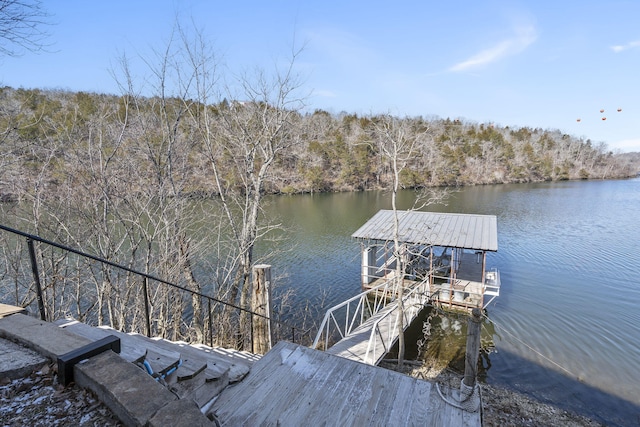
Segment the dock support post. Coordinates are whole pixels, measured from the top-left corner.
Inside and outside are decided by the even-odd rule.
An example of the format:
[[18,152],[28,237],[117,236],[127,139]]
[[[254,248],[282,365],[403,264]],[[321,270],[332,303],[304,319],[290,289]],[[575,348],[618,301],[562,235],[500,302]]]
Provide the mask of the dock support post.
[[253,268],[253,288],[252,307],[251,311],[260,315],[255,317],[252,323],[253,339],[252,352],[258,354],[265,354],[272,348],[271,329],[271,311],[272,307],[270,290],[271,286],[271,265],[255,265]]
[[468,329],[466,345],[465,362],[465,368],[464,377],[461,384],[460,395],[461,402],[465,402],[465,407],[472,411],[478,410],[480,403],[479,395],[476,390],[477,370],[480,345],[480,339],[482,316],[482,311],[478,308],[474,308],[471,316],[468,321]]
[[376,253],[377,251],[375,246],[369,246],[364,249],[362,253],[362,283],[363,287],[372,283],[374,279],[373,274],[375,273],[376,265]]

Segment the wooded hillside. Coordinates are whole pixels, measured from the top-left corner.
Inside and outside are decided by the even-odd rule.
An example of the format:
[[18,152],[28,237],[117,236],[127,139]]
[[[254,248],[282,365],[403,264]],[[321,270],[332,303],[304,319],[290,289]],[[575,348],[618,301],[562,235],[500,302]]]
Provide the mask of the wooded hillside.
[[[67,185],[94,186],[96,180],[109,179],[113,185],[126,185],[129,191],[138,191],[155,178],[153,168],[167,162],[171,167],[167,171],[185,184],[175,190],[182,195],[214,195],[218,188],[212,184],[212,172],[204,160],[205,144],[198,129],[199,119],[205,107],[221,126],[230,116],[255,107],[244,103],[223,102],[207,106],[179,99],[140,98],[134,103],[125,97],[77,92],[14,89],[6,87],[0,90],[0,195],[5,200],[20,200],[28,193],[44,187],[53,192],[64,191]],[[619,178],[634,175],[636,171],[630,164],[609,151],[604,143],[597,144],[552,130],[500,127],[448,119],[413,117],[401,119],[410,124],[411,131],[421,135],[419,154],[411,161],[402,177],[404,188],[450,185],[465,185],[555,180]],[[372,134],[379,117],[350,114],[331,115],[323,110],[308,114],[294,113],[294,131],[286,136],[295,141],[290,150],[279,153],[265,188],[268,193],[285,193],[364,190],[386,187],[389,181],[389,166],[378,152]],[[190,120],[181,119],[172,129],[161,126],[161,114],[178,116],[186,112]],[[223,177],[226,186],[236,186],[243,177],[235,176],[231,167]],[[214,154],[233,163],[241,153],[222,149]],[[97,160],[110,163],[109,172],[106,176],[94,164]],[[167,132],[176,137],[171,144],[165,144]]]

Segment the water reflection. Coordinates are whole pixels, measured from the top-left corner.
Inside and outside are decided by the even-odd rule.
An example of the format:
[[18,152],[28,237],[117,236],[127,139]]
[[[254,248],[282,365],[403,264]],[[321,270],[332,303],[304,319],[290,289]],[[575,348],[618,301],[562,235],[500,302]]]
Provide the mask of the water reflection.
[[[435,371],[448,370],[463,376],[468,324],[468,315],[446,312],[429,306],[421,314],[411,327],[407,329],[406,336],[407,347],[405,354],[407,359],[421,361]],[[491,365],[491,354],[496,351],[494,340],[496,333],[493,323],[485,317],[482,324],[478,377],[480,381],[486,382]],[[390,358],[397,358],[397,348],[391,353]]]

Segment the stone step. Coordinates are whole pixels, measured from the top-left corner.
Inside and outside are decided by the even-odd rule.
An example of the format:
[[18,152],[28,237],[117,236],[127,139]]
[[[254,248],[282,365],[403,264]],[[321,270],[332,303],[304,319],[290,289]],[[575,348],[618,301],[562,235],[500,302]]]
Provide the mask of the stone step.
[[[220,376],[229,368],[231,368],[230,379],[232,383],[241,379],[255,362],[260,359],[260,355],[236,350],[217,347],[213,348],[202,344],[190,344],[183,341],[170,341],[159,337],[151,338],[135,333],[123,333],[106,326],[92,327],[73,319],[62,319],[53,323],[79,335],[94,340],[101,339],[108,335],[115,335],[121,338],[122,348],[121,356],[131,362],[135,362],[144,356],[146,347],[139,343],[144,342],[150,343],[155,348],[163,348],[180,352],[183,360],[183,366],[189,360],[195,360],[199,362],[206,362],[212,372],[218,372]],[[202,366],[198,362],[194,370],[199,370]],[[190,376],[185,373],[186,378]],[[175,346],[179,347],[178,351]]]
[[52,324],[24,314],[13,314],[6,317],[0,318],[0,337],[9,339],[22,344],[38,352],[53,361],[56,361],[58,357],[67,353],[72,350],[80,348],[94,341],[64,330]]
[[74,366],[75,380],[79,386],[93,391],[125,425],[138,426],[150,425],[155,426],[163,425],[188,426],[212,425],[193,402],[189,400],[179,400],[176,396],[136,366],[126,361],[111,351],[107,351]]
[[[112,351],[109,350],[73,365],[74,379],[78,386],[92,390],[125,425],[144,426],[142,425],[157,426],[169,425],[176,426],[203,426],[212,424],[203,414],[197,404],[210,400],[211,389],[227,386],[222,375],[220,383],[208,384],[204,375],[199,385],[185,394],[188,399],[181,399],[141,369]],[[21,314],[14,314],[0,319],[0,337],[20,342],[52,360],[99,340],[109,335],[115,335],[126,342],[120,344],[132,346],[129,350],[128,357],[134,361],[137,356],[161,357],[146,350],[134,350],[135,347],[141,347],[141,343],[135,343],[135,338],[110,329],[99,329],[68,320],[58,322],[62,327]],[[158,351],[163,353],[162,357],[166,356],[168,351],[158,347]],[[194,374],[189,382],[198,378],[198,373]],[[173,355],[179,358],[179,352],[173,350]],[[149,343],[144,342],[144,346],[151,347]]]
[[193,399],[201,408],[218,396],[227,385],[240,381],[248,374],[253,363],[258,358],[251,354],[247,354],[233,350],[213,348],[201,345],[191,345],[182,341],[173,342],[162,338],[149,338],[145,336],[136,334],[129,334],[135,336],[139,340],[144,343],[169,350],[179,351],[181,355],[183,364],[193,364],[206,367],[202,372],[194,376],[185,376],[181,374],[182,370],[178,369],[175,375],[170,375],[165,378],[167,387],[181,399]]
[[0,378],[10,380],[21,378],[49,363],[49,360],[37,352],[29,348],[6,339],[0,338]]
[[129,362],[134,363],[144,357],[146,349],[141,347],[132,339],[126,334],[120,333],[114,330],[108,330],[99,328],[95,328],[73,319],[61,319],[52,323],[63,329],[77,335],[88,339],[94,341],[101,339],[111,334],[118,336],[121,340],[121,351],[120,356]]
[[97,340],[109,335],[117,335],[121,340],[121,355],[127,361],[137,363],[145,358],[151,365],[153,372],[163,374],[174,365],[178,357],[181,364],[175,371],[163,378],[168,389],[181,399],[190,399],[195,401],[201,408],[213,399],[228,385],[239,381],[247,375],[251,367],[260,357],[246,352],[220,348],[213,348],[203,345],[191,345],[182,341],[175,342],[160,338],[151,338],[135,333],[123,333],[106,326],[93,327],[72,319],[65,319],[54,322],[62,328],[92,340]]

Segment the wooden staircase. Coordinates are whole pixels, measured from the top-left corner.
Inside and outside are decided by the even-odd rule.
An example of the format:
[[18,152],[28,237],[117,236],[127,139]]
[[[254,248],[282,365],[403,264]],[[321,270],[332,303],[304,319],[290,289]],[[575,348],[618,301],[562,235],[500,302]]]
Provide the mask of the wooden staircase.
[[114,334],[121,339],[121,357],[145,370],[180,399],[194,400],[202,411],[228,385],[242,380],[249,372],[254,362],[259,360],[260,356],[245,352],[219,348],[212,348],[201,344],[191,345],[182,341],[174,342],[159,338],[151,338],[135,333],[124,333],[105,326],[92,327],[73,319],[62,319],[53,323],[68,331],[94,341]]

